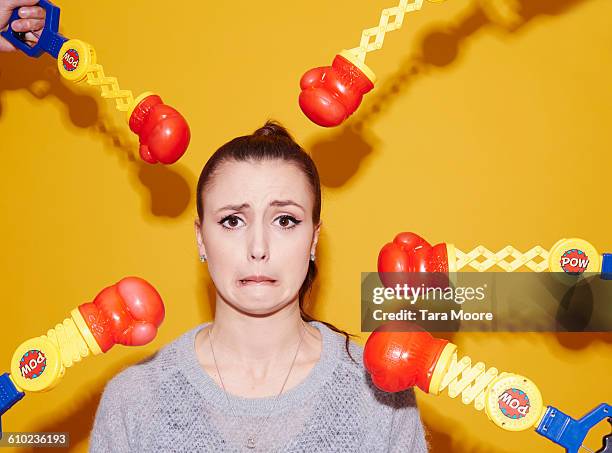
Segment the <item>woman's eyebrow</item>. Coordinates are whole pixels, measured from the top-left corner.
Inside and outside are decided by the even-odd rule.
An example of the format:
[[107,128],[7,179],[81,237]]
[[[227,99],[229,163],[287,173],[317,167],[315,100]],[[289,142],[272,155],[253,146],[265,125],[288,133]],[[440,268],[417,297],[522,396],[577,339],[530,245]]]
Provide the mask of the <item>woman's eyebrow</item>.
[[275,200],[270,203],[270,206],[277,206],[282,207],[292,205],[297,207],[305,211],[305,209],[299,204],[291,200]]
[[251,206],[247,203],[243,203],[239,205],[226,205],[216,210],[216,213],[218,213],[225,210],[231,210],[238,211],[247,208]]
[[[270,202],[270,206],[277,206],[282,207],[292,205],[297,207],[305,211],[305,209],[299,204],[291,200],[275,200]],[[218,209],[215,213],[218,213],[225,210],[229,210],[240,211],[240,210],[250,208],[250,205],[247,203],[243,203],[238,205],[229,204],[231,205],[226,205]]]

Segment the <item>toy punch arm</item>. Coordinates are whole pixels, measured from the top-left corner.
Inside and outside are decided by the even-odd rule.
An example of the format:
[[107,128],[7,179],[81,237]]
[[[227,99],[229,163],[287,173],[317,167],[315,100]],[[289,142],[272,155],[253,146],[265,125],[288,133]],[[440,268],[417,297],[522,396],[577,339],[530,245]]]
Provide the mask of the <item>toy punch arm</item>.
[[18,12],[19,7],[14,9],[10,18],[7,30],[0,34],[17,48],[26,54],[31,57],[38,57],[44,52],[48,53],[56,59],[63,44],[67,39],[58,32],[59,27],[60,9],[47,0],[40,0],[38,6],[42,7],[45,11],[45,23],[37,44],[31,47],[20,39],[20,34],[12,29],[11,25],[13,21],[20,19]]
[[147,281],[137,277],[126,277],[115,284],[107,287],[100,291],[93,301],[79,305],[70,312],[70,317],[57,324],[44,335],[28,339],[16,348],[11,361],[10,374],[6,373],[0,376],[0,416],[4,413],[23,397],[25,393],[49,391],[59,383],[67,369],[89,356],[105,353],[116,344],[128,346],[141,346],[153,340],[165,316],[165,309],[160,294]]

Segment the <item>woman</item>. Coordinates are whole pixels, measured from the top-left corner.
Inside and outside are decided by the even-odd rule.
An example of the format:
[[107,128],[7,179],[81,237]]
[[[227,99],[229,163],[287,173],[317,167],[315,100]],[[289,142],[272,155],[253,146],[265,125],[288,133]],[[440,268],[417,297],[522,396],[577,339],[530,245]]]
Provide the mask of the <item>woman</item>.
[[197,190],[196,238],[201,261],[206,263],[216,290],[215,322],[200,325],[169,344],[148,361],[128,368],[108,383],[98,407],[89,451],[223,451],[342,452],[369,451],[427,452],[424,434],[412,391],[386,394],[373,387],[362,365],[362,347],[349,341],[349,335],[325,322],[315,320],[304,312],[305,297],[316,275],[316,250],[320,229],[321,192],[318,173],[312,160],[280,125],[269,122],[252,135],[235,138],[215,152],[201,172]]

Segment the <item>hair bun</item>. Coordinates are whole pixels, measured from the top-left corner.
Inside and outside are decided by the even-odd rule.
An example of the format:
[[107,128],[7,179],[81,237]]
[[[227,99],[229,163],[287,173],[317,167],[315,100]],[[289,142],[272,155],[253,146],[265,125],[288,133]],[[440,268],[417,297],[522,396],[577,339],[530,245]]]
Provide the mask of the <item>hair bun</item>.
[[253,136],[272,136],[283,137],[288,139],[293,141],[293,139],[287,130],[279,123],[275,121],[268,120],[263,127],[256,130],[253,134]]

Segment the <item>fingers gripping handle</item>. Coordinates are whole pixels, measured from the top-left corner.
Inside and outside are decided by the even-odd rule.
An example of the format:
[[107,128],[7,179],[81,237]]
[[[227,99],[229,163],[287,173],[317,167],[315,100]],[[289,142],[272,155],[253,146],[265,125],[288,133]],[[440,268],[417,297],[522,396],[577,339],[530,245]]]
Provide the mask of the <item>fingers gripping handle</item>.
[[42,7],[45,11],[45,23],[41,34],[37,43],[31,47],[20,39],[19,34],[12,29],[12,22],[16,20],[20,19],[18,12],[19,8],[14,9],[9,21],[7,30],[0,34],[18,49],[22,51],[30,57],[38,57],[44,52],[48,53],[57,58],[60,48],[67,39],[58,32],[59,27],[60,9],[47,0],[40,0],[38,6]]

